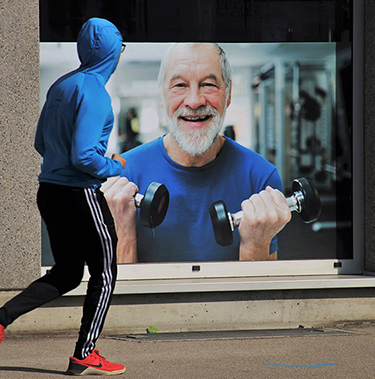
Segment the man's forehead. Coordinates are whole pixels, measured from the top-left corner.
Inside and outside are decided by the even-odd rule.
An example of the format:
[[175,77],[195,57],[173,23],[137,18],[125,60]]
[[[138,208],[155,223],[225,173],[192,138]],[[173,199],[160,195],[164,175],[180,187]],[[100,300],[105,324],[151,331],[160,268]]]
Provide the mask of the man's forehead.
[[181,69],[185,66],[192,66],[196,65],[200,67],[204,66],[213,71],[207,75],[213,75],[218,70],[217,74],[221,73],[221,69],[220,56],[212,44],[198,43],[196,44],[176,44],[170,52],[166,67],[166,73],[169,78],[178,76]]

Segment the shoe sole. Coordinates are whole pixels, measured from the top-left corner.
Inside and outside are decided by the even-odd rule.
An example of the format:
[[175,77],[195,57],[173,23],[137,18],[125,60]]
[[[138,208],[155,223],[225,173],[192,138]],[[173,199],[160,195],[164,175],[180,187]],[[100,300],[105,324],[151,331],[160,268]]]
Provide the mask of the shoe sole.
[[94,368],[72,363],[71,362],[68,369],[66,372],[67,375],[81,376],[88,375],[119,375],[125,372],[126,368],[120,370],[112,371],[107,371],[101,370]]

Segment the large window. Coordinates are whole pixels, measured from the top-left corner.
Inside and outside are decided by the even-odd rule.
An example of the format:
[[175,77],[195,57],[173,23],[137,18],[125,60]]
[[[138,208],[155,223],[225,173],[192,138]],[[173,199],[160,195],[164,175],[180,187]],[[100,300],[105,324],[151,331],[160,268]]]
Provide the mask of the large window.
[[[318,220],[306,225],[294,211],[292,221],[278,234],[278,260],[274,262],[156,262],[120,266],[120,279],[204,277],[355,273],[362,272],[363,248],[361,209],[363,205],[361,159],[363,125],[362,82],[362,2],[338,1],[198,1],[188,2],[170,1],[154,2],[145,0],[124,2],[87,2],[79,6],[66,1],[56,6],[47,1],[40,1],[41,27],[41,101],[43,105],[47,89],[58,76],[79,66],[74,40],[83,20],[93,16],[105,17],[115,23],[123,34],[127,49],[107,86],[112,99],[116,122],[110,141],[108,155],[122,152],[148,142],[168,132],[166,119],[161,109],[157,77],[161,58],[171,42],[218,42],[227,53],[233,72],[232,102],[227,111],[223,131],[242,145],[259,153],[276,166],[281,177],[285,194],[290,195],[294,178],[305,177],[316,187],[320,195],[322,210]],[[46,233],[43,228],[43,266],[49,267],[53,262]]]

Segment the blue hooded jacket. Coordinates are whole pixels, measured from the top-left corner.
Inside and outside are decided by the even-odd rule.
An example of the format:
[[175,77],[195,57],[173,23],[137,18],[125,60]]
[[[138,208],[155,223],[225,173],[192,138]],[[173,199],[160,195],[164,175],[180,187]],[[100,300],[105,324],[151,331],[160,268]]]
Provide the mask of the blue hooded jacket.
[[79,68],[61,77],[52,85],[47,94],[47,98],[41,113],[37,128],[34,146],[43,158],[42,170],[38,181],[77,187],[99,186],[108,177],[119,175],[122,170],[121,163],[104,156],[107,149],[109,136],[113,126],[114,118],[110,96],[104,87],[116,68],[121,51],[122,41],[122,35],[115,26],[107,20],[96,18],[92,18],[83,25],[79,34],[77,44],[77,50],[81,64]]

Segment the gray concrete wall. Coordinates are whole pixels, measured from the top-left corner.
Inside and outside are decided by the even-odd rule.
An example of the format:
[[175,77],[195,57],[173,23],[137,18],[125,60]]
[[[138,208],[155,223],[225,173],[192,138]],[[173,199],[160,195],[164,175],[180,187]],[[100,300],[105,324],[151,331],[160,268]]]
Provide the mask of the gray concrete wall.
[[[338,323],[374,320],[375,297],[373,287],[352,289],[297,290],[283,291],[255,291],[207,293],[115,295],[105,323],[104,333],[145,333],[148,327],[154,325],[161,332],[198,331],[269,329],[288,329],[320,327],[331,327]],[[56,300],[21,317],[7,328],[7,333],[12,334],[65,333],[69,331],[77,333],[82,315],[83,296],[67,296]],[[12,291],[8,293],[0,293],[0,304],[11,298],[16,293]]]
[[6,0],[0,0],[0,216],[0,289],[15,289],[24,287],[40,275],[41,250],[40,245],[40,220],[35,201],[40,160],[33,146],[35,128],[39,113],[39,2],[35,0],[22,1]]

